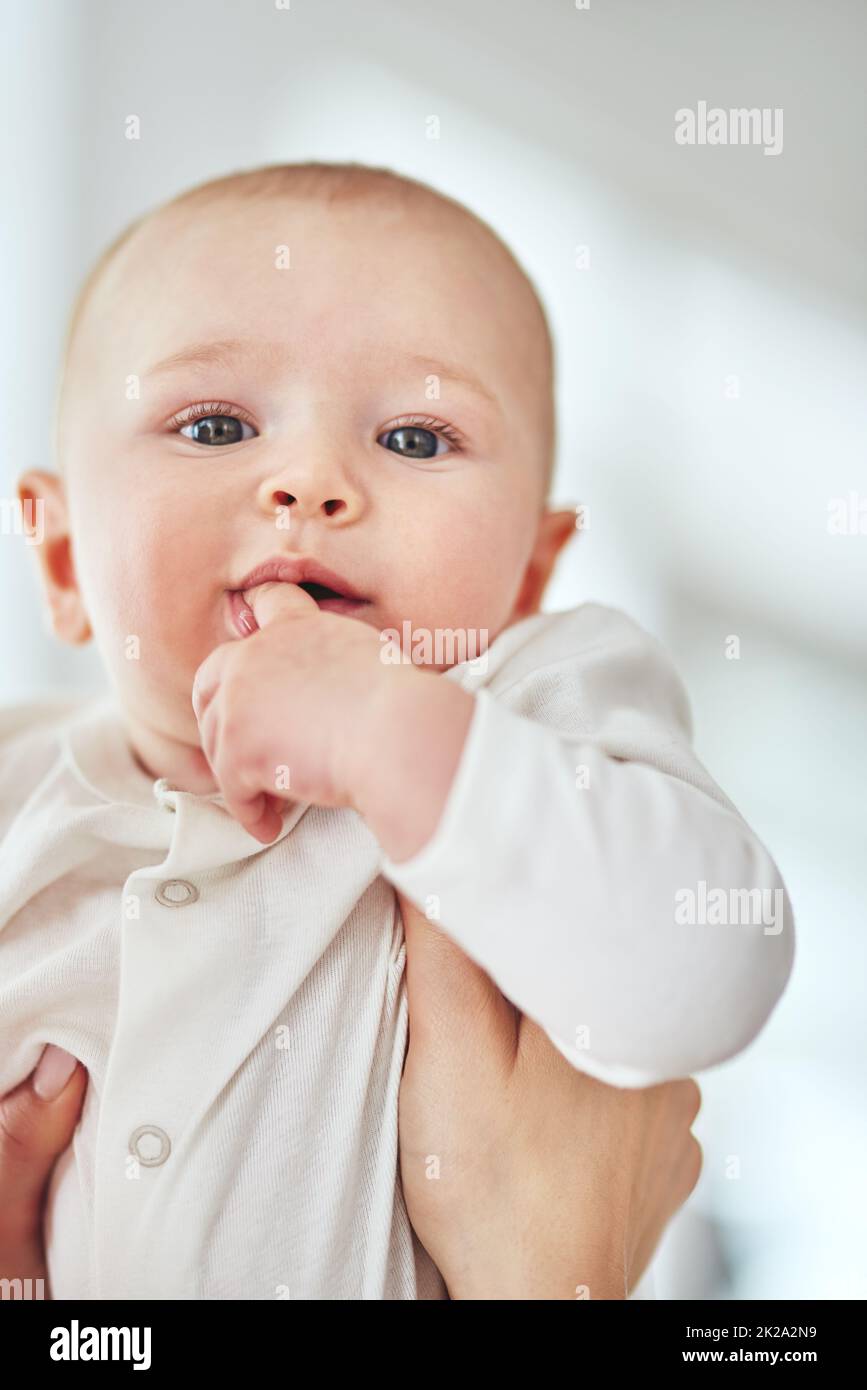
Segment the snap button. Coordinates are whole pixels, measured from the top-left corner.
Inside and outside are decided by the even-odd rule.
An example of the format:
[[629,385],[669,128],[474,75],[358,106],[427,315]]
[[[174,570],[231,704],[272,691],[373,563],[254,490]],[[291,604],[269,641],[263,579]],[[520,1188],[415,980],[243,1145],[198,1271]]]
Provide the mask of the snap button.
[[184,906],[198,899],[199,894],[194,885],[184,880],[169,880],[160,884],[155,891],[155,896],[158,902],[165,906],[176,907]]
[[171,1144],[168,1136],[164,1130],[154,1125],[142,1125],[133,1132],[129,1140],[129,1150],[143,1166],[150,1167],[158,1166],[165,1162],[171,1150]]

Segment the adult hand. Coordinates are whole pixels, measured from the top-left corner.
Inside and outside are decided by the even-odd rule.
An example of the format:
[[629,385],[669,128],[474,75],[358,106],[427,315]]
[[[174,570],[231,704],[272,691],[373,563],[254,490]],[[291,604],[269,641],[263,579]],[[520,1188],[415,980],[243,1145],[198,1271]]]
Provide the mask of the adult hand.
[[404,897],[398,894],[405,927],[410,1034],[399,1101],[400,1164],[405,1202],[415,1231],[442,1274],[452,1299],[624,1299],[635,1288],[668,1222],[696,1185],[703,1161],[700,1146],[689,1130],[700,1107],[700,1091],[691,1078],[635,1090],[608,1086],[574,1069],[537,1025],[519,1013],[484,972]]
[[50,1298],[42,1235],[44,1201],[51,1173],[58,1157],[70,1144],[87,1086],[87,1071],[74,1057],[52,1044],[46,1047],[34,1072],[0,1100],[0,1280],[44,1280],[44,1298]]

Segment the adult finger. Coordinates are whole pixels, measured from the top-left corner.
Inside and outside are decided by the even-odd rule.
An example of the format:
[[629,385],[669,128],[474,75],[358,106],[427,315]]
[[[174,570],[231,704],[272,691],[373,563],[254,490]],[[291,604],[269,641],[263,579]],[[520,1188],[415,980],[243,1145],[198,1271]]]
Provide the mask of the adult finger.
[[87,1084],[87,1070],[70,1054],[52,1043],[45,1048],[34,1072],[13,1090],[0,1099],[0,1228],[7,1238],[26,1235],[40,1212],[42,1197],[56,1159],[68,1147],[78,1120]]

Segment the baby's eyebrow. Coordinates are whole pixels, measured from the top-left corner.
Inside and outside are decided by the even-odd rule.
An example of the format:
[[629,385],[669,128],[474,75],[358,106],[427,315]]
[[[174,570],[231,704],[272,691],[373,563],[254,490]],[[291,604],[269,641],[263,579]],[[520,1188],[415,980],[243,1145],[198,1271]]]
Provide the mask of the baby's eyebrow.
[[258,339],[225,339],[211,342],[192,343],[147,368],[143,377],[151,378],[183,369],[229,365],[238,358],[251,353],[263,358],[278,358],[285,350],[279,343]]
[[[216,366],[229,366],[240,357],[252,354],[263,360],[277,361],[285,360],[287,346],[278,342],[260,339],[225,339],[211,342],[192,343],[147,368],[143,375],[146,380],[177,371]],[[397,354],[392,360],[383,360],[383,370],[396,370],[407,364],[422,369],[426,374],[467,387],[483,397],[502,415],[500,399],[474,372],[460,364],[438,360],[423,354]]]
[[450,381],[467,387],[486,398],[501,415],[502,407],[498,397],[478,376],[462,365],[435,360],[423,354],[411,354],[400,357],[399,362],[408,362],[421,368],[427,374],[435,375],[442,380]]

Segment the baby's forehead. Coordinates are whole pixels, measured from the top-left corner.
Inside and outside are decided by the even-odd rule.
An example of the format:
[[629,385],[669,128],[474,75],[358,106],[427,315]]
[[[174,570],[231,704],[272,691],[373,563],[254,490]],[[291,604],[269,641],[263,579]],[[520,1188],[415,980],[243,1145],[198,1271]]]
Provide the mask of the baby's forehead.
[[[148,299],[183,288],[186,280],[194,290],[211,281],[228,297],[242,293],[258,280],[271,293],[285,289],[294,292],[317,280],[319,294],[333,284],[335,295],[357,284],[362,292],[386,300],[415,287],[464,295],[472,289],[490,311],[507,305],[511,314],[539,310],[526,277],[503,244],[469,213],[436,198],[396,204],[372,199],[334,206],[323,199],[262,198],[255,201],[224,196],[202,207],[170,205],[142,221],[111,269],[111,292],[122,300],[138,287]],[[238,279],[222,279],[230,269]],[[286,274],[280,287],[275,274]],[[460,318],[453,327],[460,332]]]
[[433,196],[400,201],[372,199],[336,206],[321,199],[223,197],[170,205],[141,220],[105,267],[93,290],[82,328],[90,364],[82,379],[95,381],[111,357],[126,360],[128,373],[207,337],[265,336],[310,341],[321,324],[325,341],[339,350],[355,345],[362,362],[406,338],[435,343],[439,357],[472,357],[479,374],[490,373],[511,415],[550,390],[550,348],[544,316],[531,286],[505,246],[470,214]]
[[284,286],[326,276],[343,290],[350,280],[385,298],[392,285],[404,291],[414,282],[462,292],[475,288],[492,303],[508,303],[516,311],[537,308],[532,288],[508,249],[472,213],[430,192],[400,200],[373,196],[335,204],[323,198],[218,196],[209,200],[172,203],[141,220],[101,276],[110,293],[120,299],[140,285],[149,294],[172,291],[189,277],[198,285],[233,268],[240,281],[220,284],[227,297],[236,288],[244,289],[256,275],[273,291],[276,272],[284,275]]

